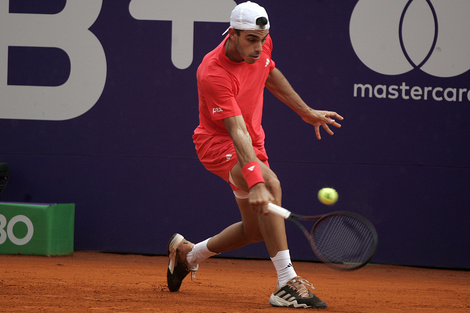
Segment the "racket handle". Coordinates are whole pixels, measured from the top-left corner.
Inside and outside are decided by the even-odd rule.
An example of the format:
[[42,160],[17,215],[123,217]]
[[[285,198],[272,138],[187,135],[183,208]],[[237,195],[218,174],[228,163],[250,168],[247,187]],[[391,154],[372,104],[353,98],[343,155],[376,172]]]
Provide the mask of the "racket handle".
[[268,204],[268,209],[273,213],[278,215],[284,218],[285,219],[289,219],[291,215],[291,212],[288,210],[280,206],[270,203]]

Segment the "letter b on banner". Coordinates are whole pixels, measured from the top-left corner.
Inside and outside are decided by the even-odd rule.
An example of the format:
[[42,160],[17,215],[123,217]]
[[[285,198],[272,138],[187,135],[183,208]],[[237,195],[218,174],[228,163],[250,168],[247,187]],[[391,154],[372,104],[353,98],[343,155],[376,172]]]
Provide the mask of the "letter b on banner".
[[[101,10],[102,0],[68,0],[63,10],[57,14],[27,14],[9,13],[9,1],[0,1],[0,118],[44,120],[64,120],[73,118],[81,115],[88,111],[98,100],[104,88],[106,77],[106,57],[102,46],[98,39],[88,29],[96,20]],[[70,74],[67,81],[59,86],[24,86],[8,85],[8,47],[45,47],[62,49],[70,59]]]

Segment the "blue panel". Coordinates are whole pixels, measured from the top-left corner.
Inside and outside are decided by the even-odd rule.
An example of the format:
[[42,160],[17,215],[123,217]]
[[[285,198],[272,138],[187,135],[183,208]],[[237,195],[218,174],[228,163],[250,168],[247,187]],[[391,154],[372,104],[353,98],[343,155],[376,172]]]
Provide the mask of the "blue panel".
[[63,50],[56,48],[34,47],[9,47],[8,61],[8,85],[48,86],[59,86],[63,84],[68,80],[70,72],[70,61],[67,54]]
[[[469,201],[466,196],[470,179],[470,147],[468,143],[470,112],[470,71],[444,78],[438,75],[443,69],[426,68],[426,64],[405,73],[383,74],[365,65],[351,39],[353,9],[364,1],[321,1],[301,0],[293,2],[263,0],[258,2],[269,11],[274,48],[273,57],[277,66],[307,103],[314,108],[335,110],[344,116],[343,127],[329,137],[324,131],[322,141],[316,140],[314,129],[272,95],[266,91],[263,123],[267,136],[266,145],[272,167],[282,181],[284,206],[300,213],[317,213],[334,209],[355,211],[371,219],[379,230],[380,244],[374,262],[426,266],[470,268],[468,251],[469,241]],[[129,12],[130,1],[104,0],[98,17],[89,29],[105,50],[106,58],[106,84],[99,100],[89,111],[78,117],[64,121],[5,119],[0,116],[0,163],[9,163],[10,179],[2,194],[2,201],[76,203],[75,249],[83,250],[165,254],[166,242],[174,231],[181,232],[193,241],[203,240],[240,219],[230,188],[221,179],[206,171],[197,159],[191,137],[198,122],[198,106],[196,70],[204,55],[219,44],[228,23],[196,21],[194,25],[192,63],[187,69],[179,69],[172,62],[172,23],[169,18],[157,20],[137,20]],[[68,56],[70,47],[24,47],[16,44],[9,46],[8,72],[0,71],[10,87],[62,86],[78,64],[72,64]],[[20,13],[60,14],[67,1],[9,1],[9,12],[13,15]],[[288,228],[291,253],[296,259],[313,259],[301,235],[291,224]],[[327,207],[316,201],[316,191],[325,186],[334,186],[341,197],[335,206]],[[242,257],[268,257],[264,245],[256,244],[223,255]],[[446,51],[458,49],[453,68],[465,67],[464,61],[470,59],[464,44],[450,40]],[[428,98],[414,99],[410,94],[427,88]],[[21,30],[11,29],[8,38],[21,37]],[[466,33],[454,31],[453,38],[466,38]],[[13,100],[21,112],[23,97]],[[438,57],[446,46],[433,47]],[[460,11],[470,10],[469,6],[463,3]],[[358,84],[368,85],[363,94]],[[422,9],[415,1],[415,13]],[[384,13],[376,8],[372,16]],[[421,31],[432,34],[434,28]],[[398,61],[391,57],[385,63]],[[400,93],[393,98],[393,90]]]

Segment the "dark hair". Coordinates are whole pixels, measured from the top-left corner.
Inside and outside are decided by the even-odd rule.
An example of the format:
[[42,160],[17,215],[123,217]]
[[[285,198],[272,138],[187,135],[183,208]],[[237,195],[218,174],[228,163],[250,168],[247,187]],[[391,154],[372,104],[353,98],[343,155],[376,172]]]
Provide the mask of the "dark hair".
[[[268,23],[268,21],[266,17],[260,17],[258,18],[257,18],[255,23],[262,29],[266,28],[265,27]],[[234,29],[237,35],[240,36],[240,30],[238,29]]]
[[266,17],[260,17],[256,19],[256,25],[260,26],[261,30],[262,28],[263,30],[268,23],[268,21]]

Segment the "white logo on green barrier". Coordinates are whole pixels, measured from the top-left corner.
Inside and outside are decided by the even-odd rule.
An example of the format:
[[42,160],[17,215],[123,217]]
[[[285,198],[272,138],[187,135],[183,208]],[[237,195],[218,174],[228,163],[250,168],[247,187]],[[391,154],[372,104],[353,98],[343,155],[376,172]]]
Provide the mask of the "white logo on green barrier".
[[[15,216],[8,222],[4,215],[0,214],[0,245],[5,243],[8,237],[12,243],[19,246],[27,244],[32,238],[34,233],[34,227],[32,222],[27,216],[23,215],[19,215]],[[27,231],[26,235],[22,238],[17,238],[14,232],[14,228],[16,224],[22,222],[27,226]]]

